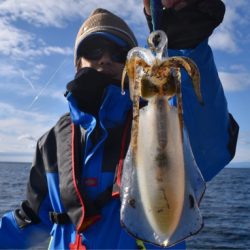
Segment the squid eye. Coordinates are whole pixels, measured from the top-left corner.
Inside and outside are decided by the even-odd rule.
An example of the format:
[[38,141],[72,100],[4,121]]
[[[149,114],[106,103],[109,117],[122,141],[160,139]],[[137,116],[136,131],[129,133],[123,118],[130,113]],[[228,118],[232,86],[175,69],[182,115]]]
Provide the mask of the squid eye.
[[159,92],[159,91],[158,87],[151,82],[150,79],[144,76],[143,78],[142,76],[141,83],[141,94],[142,98],[146,98],[145,99],[152,97]]

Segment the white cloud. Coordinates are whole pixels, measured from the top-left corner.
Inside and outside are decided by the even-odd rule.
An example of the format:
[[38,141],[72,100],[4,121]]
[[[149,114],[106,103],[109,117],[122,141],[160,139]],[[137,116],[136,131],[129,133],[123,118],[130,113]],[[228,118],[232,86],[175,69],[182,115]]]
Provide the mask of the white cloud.
[[244,65],[240,64],[233,64],[230,66],[230,70],[236,72],[234,71],[243,72],[247,72],[248,71]]
[[250,149],[250,131],[241,131],[240,129],[239,136],[237,145],[236,154],[234,160],[236,162],[250,162],[250,153],[249,155]]
[[[43,124],[47,124],[48,120],[54,120],[54,118],[52,115],[48,114],[44,115],[45,114],[40,114],[36,112],[32,112],[19,109],[16,107],[7,103],[0,102],[0,117],[2,122],[0,124],[0,128],[4,128],[8,127],[7,123],[9,122],[3,118],[6,117],[12,117],[11,119],[12,121],[16,121],[17,118],[22,118],[22,120],[29,122],[31,121],[36,122],[42,123]],[[16,125],[15,123],[12,124]],[[49,122],[50,124],[52,123],[50,122]]]
[[47,66],[41,63],[35,64],[35,65],[31,63],[31,64],[24,65],[22,64],[23,67],[21,69],[19,64],[17,65],[14,61],[0,60],[0,77],[3,77],[9,79],[13,79],[17,77],[23,77],[23,75],[25,75],[24,78],[27,77],[28,77],[32,79],[37,79],[45,69],[46,67]]
[[22,29],[16,27],[5,19],[0,19],[0,54],[8,57],[12,57],[14,59],[24,59],[28,58],[30,59],[39,56],[55,54],[64,55],[73,55],[73,49],[68,47],[63,48],[56,46],[47,46],[43,41],[39,41],[38,37],[36,35]]
[[229,66],[228,69],[223,68],[225,69],[219,71],[219,76],[220,78],[225,91],[241,91],[249,89],[250,85],[250,75],[249,71],[244,64],[233,64]]
[[249,146],[250,148],[250,131],[241,131],[239,135],[239,141],[238,143],[243,146]]
[[67,104],[66,97],[65,99],[64,93],[66,89],[65,87],[65,89],[56,91],[52,91],[54,92],[50,93],[50,97],[55,99],[61,102],[62,103]]
[[27,147],[33,150],[35,148],[36,144],[38,138],[36,138],[33,136],[29,134],[24,134],[20,136],[16,139],[19,141],[21,141],[21,143],[23,143],[27,145]]
[[38,139],[28,134],[24,134],[20,136],[19,135],[18,140],[24,140],[35,141],[36,143],[37,140]]
[[209,42],[210,46],[214,49],[223,51],[228,52],[236,52],[239,50],[237,44],[236,40],[234,37],[233,33],[231,33],[226,30],[222,30],[218,32],[217,32],[210,37]]
[[11,78],[15,77],[20,74],[19,73],[15,67],[15,66],[10,64],[6,64],[6,62],[0,62],[0,77]]
[[142,14],[142,2],[137,0],[117,1],[104,0],[102,1],[97,0],[87,1],[74,0],[70,1],[60,0],[55,1],[47,0],[40,1],[26,0],[22,0],[17,4],[16,0],[7,0],[0,3],[0,11],[1,15],[7,15],[9,20],[15,20],[20,19],[38,26],[41,25],[46,26],[61,27],[65,25],[67,21],[79,18],[83,19],[90,14],[91,11],[96,8],[99,7],[105,8],[125,17],[126,17],[132,22],[136,23],[140,23],[144,18]]
[[232,52],[234,53],[240,51],[241,48],[240,45],[241,44],[248,39],[246,34],[248,31],[250,22],[249,13],[250,15],[249,6],[249,0],[225,0],[226,10],[225,16],[223,21],[221,25],[216,29],[214,33],[210,38],[209,44],[214,48],[212,49],[216,49],[227,52]]
[[42,52],[43,54],[48,55],[54,54],[69,55],[73,55],[73,49],[68,47],[64,48],[56,46],[52,47],[54,46],[47,46],[49,47],[45,47]]
[[1,142],[0,147],[0,152],[22,152],[26,153],[33,152],[33,148],[31,146],[31,140],[33,140],[32,145],[34,144],[34,140],[36,140],[46,131],[54,124],[58,117],[48,114],[40,114],[36,112],[31,112],[18,109],[11,105],[4,103],[0,103],[0,138]]
[[[17,0],[7,0],[0,2],[0,54],[17,59],[33,58],[38,56],[59,54],[57,55],[73,55],[73,48],[67,47],[50,46],[39,37],[39,33],[31,33],[14,25],[17,21],[21,20],[32,26],[40,26],[61,28],[67,26],[68,23],[79,19],[83,20],[89,15],[92,10],[98,7],[106,8],[123,17],[127,20],[129,24],[134,24],[136,33],[140,35],[147,30],[145,18],[144,19],[142,8],[142,3],[138,4],[137,0],[119,1],[113,1],[105,0],[101,1],[97,0],[89,1],[81,1],[75,0],[71,1],[61,0],[54,1],[48,0],[41,1],[25,0],[19,1],[17,5]],[[138,27],[144,22],[143,29]]]
[[249,73],[241,72],[236,73],[228,72],[221,72],[223,71],[219,72],[219,76],[221,80],[223,86],[226,92],[227,91],[241,91],[246,89],[250,87],[250,75]]
[[1,2],[0,7],[0,12],[3,15],[7,15],[9,21],[15,21],[20,19],[35,25],[44,25],[48,26],[51,25],[59,27],[63,25],[63,17],[60,15],[64,14],[68,6],[70,14],[70,10],[71,0],[70,2],[58,0],[56,1],[52,1],[48,0],[40,1],[25,0],[21,1],[17,4],[17,0],[8,0]]
[[[0,14],[3,18],[0,24],[1,29],[0,34],[0,52],[18,57],[24,56],[25,57],[45,55],[49,55],[53,53],[68,55],[72,55],[73,52],[71,48],[61,48],[42,45],[39,47],[34,46],[34,34],[29,33],[14,26],[14,22],[18,20],[24,21],[34,26],[56,27],[59,28],[67,26],[69,22],[80,19],[84,20],[94,8],[100,7],[108,9],[125,19],[133,28],[138,38],[143,38],[145,41],[145,36],[148,32],[142,10],[142,1],[134,0],[121,1],[99,0],[86,1],[74,0],[70,1],[62,0],[53,1],[49,0],[40,1],[26,0],[22,0],[17,5],[16,0],[5,0],[0,3]],[[239,27],[247,27],[249,24],[249,15],[248,0],[225,0],[226,8],[226,13],[223,23],[217,28],[215,33],[211,36],[210,43],[213,48],[229,52],[236,52],[240,49],[238,45],[242,40],[246,38],[246,35],[241,33]]]
[[[47,97],[59,100],[61,103],[66,101],[63,95],[65,88],[65,84],[73,77],[72,73],[68,69],[69,60],[66,59],[62,61],[59,61],[55,68],[50,68],[44,64],[40,63],[34,65],[28,64],[29,65],[13,63],[13,65],[9,63],[4,62],[4,60],[0,60],[0,90],[4,96],[11,94],[12,96],[15,95],[15,102],[19,101],[18,97],[22,98],[27,97],[26,101],[31,103],[34,98],[38,95],[40,99],[40,97]],[[69,64],[72,64],[71,60]]]
[[33,96],[38,90],[37,91],[38,86],[37,82],[40,77],[46,66],[43,64],[32,65],[32,67],[23,64],[17,65],[18,64],[12,61],[13,64],[7,63],[7,61],[1,60],[0,63],[0,78],[1,76],[0,89],[6,92],[3,93],[15,92],[13,93],[27,96],[31,95]]
[[6,55],[10,55],[14,52],[11,51],[19,48],[19,50],[23,50],[27,49],[27,45],[31,45],[30,44],[33,39],[32,35],[25,31],[14,27],[4,19],[0,19],[0,54]]

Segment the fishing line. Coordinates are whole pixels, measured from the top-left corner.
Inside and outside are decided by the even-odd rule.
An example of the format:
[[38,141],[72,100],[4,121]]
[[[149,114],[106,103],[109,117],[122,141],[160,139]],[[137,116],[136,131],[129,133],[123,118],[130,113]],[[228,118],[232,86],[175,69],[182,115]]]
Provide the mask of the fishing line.
[[65,58],[52,74],[45,85],[40,91],[34,98],[31,103],[28,107],[28,109],[31,109],[32,107],[42,94],[47,88],[50,84],[55,76],[60,70],[65,63],[66,61],[66,60]]
[[163,8],[162,4],[160,0],[150,0],[150,5],[151,13],[153,28],[154,31],[160,29],[161,29],[163,12]]

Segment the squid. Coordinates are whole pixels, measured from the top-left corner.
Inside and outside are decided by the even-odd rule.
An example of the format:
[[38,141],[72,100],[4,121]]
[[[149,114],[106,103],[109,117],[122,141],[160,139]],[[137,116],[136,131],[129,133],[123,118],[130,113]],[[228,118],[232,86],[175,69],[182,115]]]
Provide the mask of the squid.
[[[194,91],[200,104],[204,106],[200,88],[200,75],[197,66],[190,58],[178,56],[168,57],[166,52],[167,44],[167,35],[162,31],[158,30],[151,33],[148,38],[149,49],[136,47],[129,51],[122,78],[122,93],[124,93],[124,82],[128,76],[130,96],[133,104],[133,115],[130,144],[124,162],[121,181],[121,224],[131,235],[140,240],[164,247],[171,246],[199,232],[204,224],[199,208],[199,204],[205,191],[205,182],[194,159],[183,117],[181,82],[181,70],[185,70],[191,79]],[[169,104],[169,100],[176,95],[177,103],[176,107]],[[148,104],[141,108],[142,99]]]

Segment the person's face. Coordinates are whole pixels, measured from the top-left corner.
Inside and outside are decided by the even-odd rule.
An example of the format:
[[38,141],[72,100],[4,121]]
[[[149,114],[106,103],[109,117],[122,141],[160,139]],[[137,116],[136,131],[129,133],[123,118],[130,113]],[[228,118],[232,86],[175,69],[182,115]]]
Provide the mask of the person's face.
[[87,42],[83,46],[80,53],[81,68],[86,67],[90,67],[95,69],[100,72],[104,73],[111,76],[112,78],[117,80],[121,80],[122,73],[124,66],[128,50],[126,50],[111,42],[102,38],[93,38],[92,40]]

